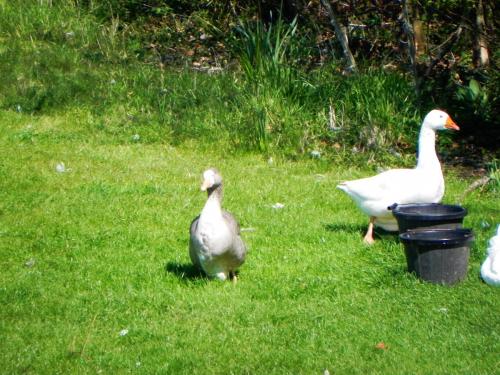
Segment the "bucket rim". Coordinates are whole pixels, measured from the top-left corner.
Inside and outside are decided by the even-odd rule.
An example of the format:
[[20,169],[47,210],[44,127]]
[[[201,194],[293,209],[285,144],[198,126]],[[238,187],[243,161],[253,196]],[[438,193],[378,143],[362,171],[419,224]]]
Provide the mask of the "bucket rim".
[[[401,218],[408,220],[432,221],[441,220],[451,220],[462,219],[466,216],[468,212],[466,208],[459,205],[446,204],[434,203],[419,203],[415,204],[395,204],[395,207],[391,206],[392,212],[396,219]],[[441,207],[447,209],[451,211],[443,214],[436,214],[428,213],[422,214],[411,212],[404,212],[405,209],[419,208],[420,207]]]
[[420,246],[451,245],[466,245],[471,243],[474,239],[474,234],[471,228],[457,228],[453,229],[445,228],[436,228],[434,229],[412,229],[400,234],[399,235],[400,240],[405,244],[415,243]]

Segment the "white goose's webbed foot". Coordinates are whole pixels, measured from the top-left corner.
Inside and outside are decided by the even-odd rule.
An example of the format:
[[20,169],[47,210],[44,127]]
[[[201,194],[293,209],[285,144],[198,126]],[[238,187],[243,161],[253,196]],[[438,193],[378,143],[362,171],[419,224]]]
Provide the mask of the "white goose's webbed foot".
[[370,219],[367,231],[364,237],[363,242],[369,245],[375,244],[374,243],[375,241],[373,237],[373,231],[375,219],[375,217],[370,217]]

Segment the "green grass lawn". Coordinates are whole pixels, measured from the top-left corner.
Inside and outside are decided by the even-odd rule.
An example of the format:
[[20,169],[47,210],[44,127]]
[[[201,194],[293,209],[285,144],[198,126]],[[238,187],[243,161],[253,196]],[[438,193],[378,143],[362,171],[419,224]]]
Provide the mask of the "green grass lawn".
[[[318,160],[290,162],[277,159],[271,164],[263,156],[248,154],[227,155],[213,146],[187,142],[176,146],[133,139],[134,131],[127,128],[110,132],[98,129],[84,110],[36,117],[5,111],[0,112],[0,341],[0,374],[104,373],[237,374],[323,374],[326,368],[332,374],[499,374],[500,362],[500,290],[485,285],[478,276],[488,241],[500,219],[500,201],[493,191],[475,190],[461,202],[469,211],[464,225],[473,228],[476,238],[472,251],[467,279],[452,288],[422,282],[407,272],[402,246],[394,236],[382,235],[371,248],[361,243],[367,220],[336,186],[339,181],[372,174],[372,169],[361,170]],[[206,196],[199,191],[202,170],[215,165],[225,177],[225,207],[239,219],[250,251],[236,284],[208,280],[192,271],[187,249],[189,224],[202,208]],[[447,168],[445,202],[455,204],[470,182]],[[66,172],[56,173],[57,163],[64,161]],[[271,208],[277,202],[285,204],[283,210]],[[383,341],[385,349],[376,348]]]

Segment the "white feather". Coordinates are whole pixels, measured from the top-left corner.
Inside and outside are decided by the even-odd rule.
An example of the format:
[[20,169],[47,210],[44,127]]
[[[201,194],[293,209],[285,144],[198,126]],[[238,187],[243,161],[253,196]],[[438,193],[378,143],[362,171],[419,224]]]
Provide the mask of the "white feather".
[[487,253],[487,257],[481,267],[481,275],[483,279],[487,284],[495,286],[500,286],[500,225],[498,225],[496,235],[490,239],[488,248]]

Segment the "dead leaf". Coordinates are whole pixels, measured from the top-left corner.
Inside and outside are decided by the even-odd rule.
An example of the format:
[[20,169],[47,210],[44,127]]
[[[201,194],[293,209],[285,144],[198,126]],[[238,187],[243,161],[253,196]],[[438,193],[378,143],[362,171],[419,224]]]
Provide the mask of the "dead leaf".
[[388,348],[388,346],[382,341],[378,343],[377,343],[375,347],[376,349],[383,350],[387,350]]

